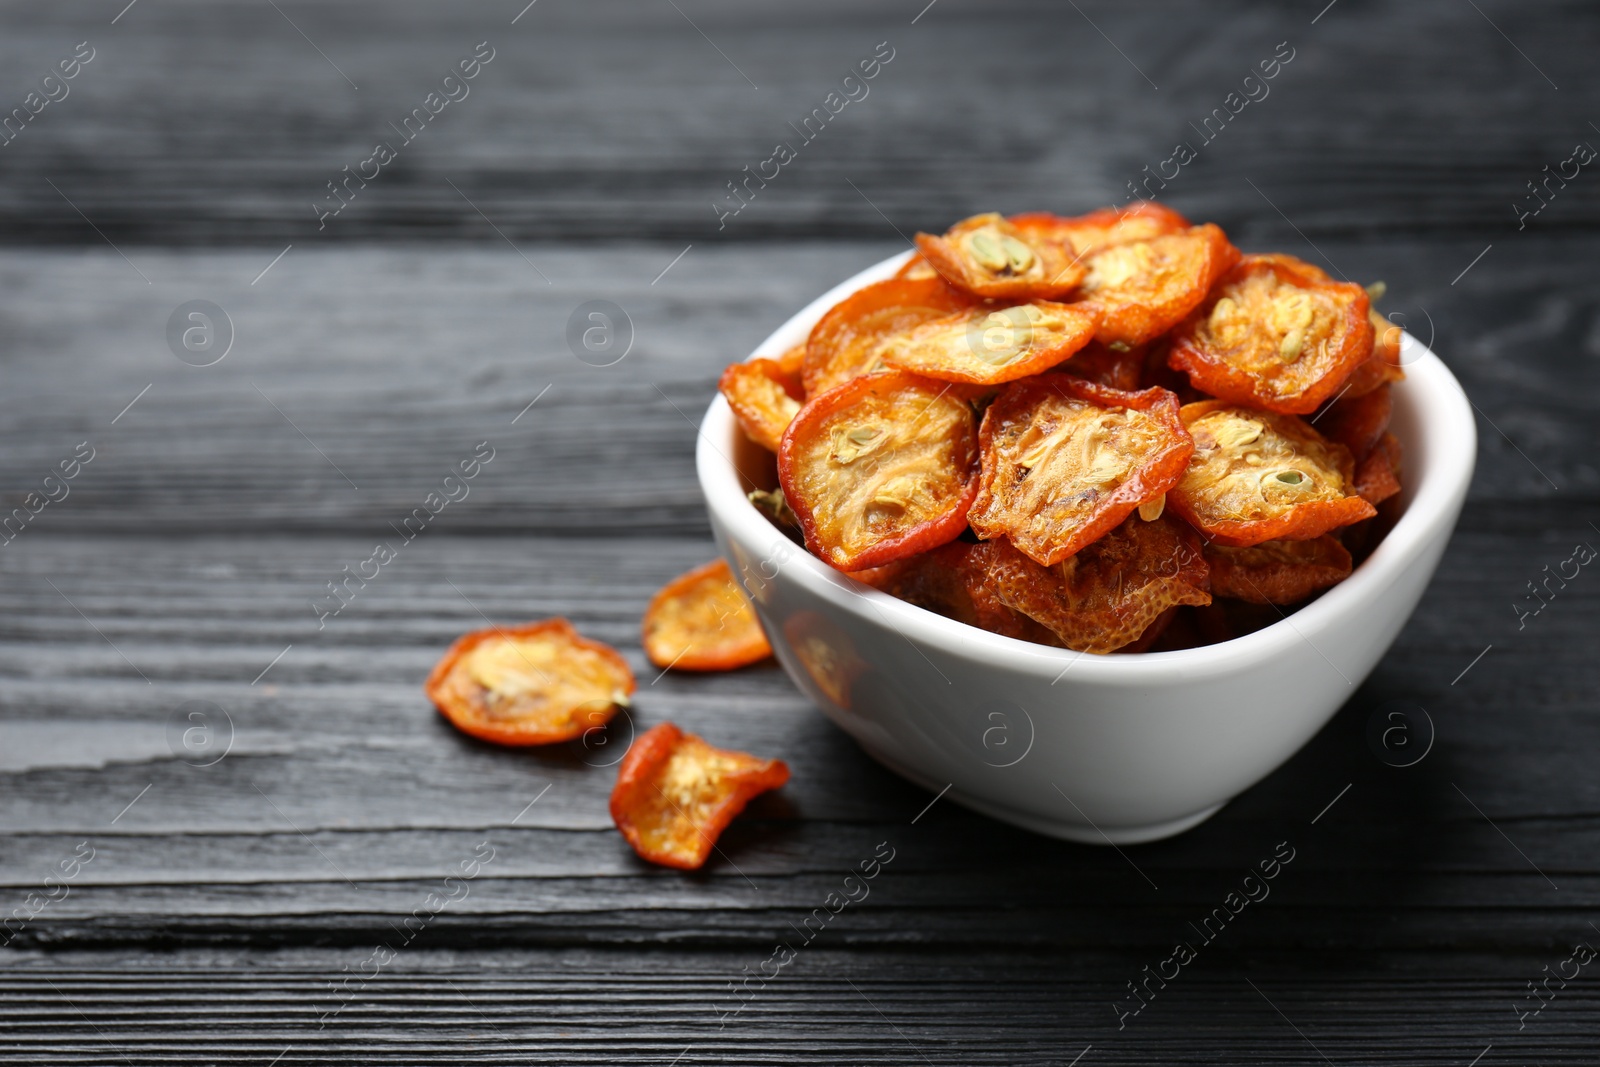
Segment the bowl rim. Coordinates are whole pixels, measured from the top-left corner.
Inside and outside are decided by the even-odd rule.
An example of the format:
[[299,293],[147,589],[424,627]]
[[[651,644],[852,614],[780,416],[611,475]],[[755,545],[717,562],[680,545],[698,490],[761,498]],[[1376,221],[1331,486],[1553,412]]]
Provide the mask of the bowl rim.
[[[798,550],[779,568],[809,593],[870,623],[886,626],[908,640],[959,658],[979,658],[993,665],[1034,674],[1057,670],[1056,682],[1070,674],[1079,682],[1138,684],[1226,673],[1294,648],[1332,626],[1367,603],[1411,565],[1441,533],[1448,535],[1471,480],[1476,456],[1476,428],[1468,398],[1450,370],[1426,345],[1406,334],[1417,355],[1405,363],[1407,378],[1394,387],[1414,413],[1414,431],[1423,442],[1405,442],[1408,457],[1420,451],[1427,460],[1403,513],[1370,555],[1344,580],[1298,610],[1257,631],[1214,644],[1172,651],[1101,655],[1047,646],[996,634],[935,614],[848,577],[794,544],[747,500],[736,464],[724,449],[735,446],[736,422],[722,395],[713,398],[700,425],[696,453],[697,473],[708,509],[734,539],[750,544],[775,537]],[[914,253],[908,249],[848,277],[794,314],[756,347],[747,359],[775,356],[803,341],[816,321],[837,302],[865,285],[890,277]]]

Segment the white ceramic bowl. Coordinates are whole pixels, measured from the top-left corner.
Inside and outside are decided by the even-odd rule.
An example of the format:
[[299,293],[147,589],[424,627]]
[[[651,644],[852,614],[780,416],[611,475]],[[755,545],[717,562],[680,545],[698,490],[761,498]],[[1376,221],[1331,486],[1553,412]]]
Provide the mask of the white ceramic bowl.
[[[1156,840],[1190,829],[1279,766],[1323,726],[1376,665],[1416,606],[1446,546],[1467,492],[1475,457],[1475,427],[1469,402],[1445,364],[1413,338],[1406,338],[1406,380],[1394,387],[1393,431],[1405,447],[1401,518],[1375,550],[1346,580],[1287,618],[1243,637],[1201,648],[1099,657],[1007,638],[955,622],[851,580],[792,543],[746,500],[748,488],[775,484],[771,457],[745,440],[723,398],[714,400],[701,427],[696,464],[717,543],[749,591],[780,662],[801,690],[875,759],[905,777],[972,809],[1032,830],[1074,841],[1123,844]],[[894,273],[904,254],[865,270],[822,296],[774,332],[753,354],[772,357],[803,341],[822,314],[850,292]]]

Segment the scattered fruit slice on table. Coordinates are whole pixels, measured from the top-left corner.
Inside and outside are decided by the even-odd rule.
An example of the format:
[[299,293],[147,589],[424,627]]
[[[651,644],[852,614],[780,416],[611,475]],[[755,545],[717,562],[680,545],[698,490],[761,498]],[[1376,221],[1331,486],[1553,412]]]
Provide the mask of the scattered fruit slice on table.
[[1210,570],[1212,593],[1217,596],[1234,598],[1257,604],[1293,604],[1344,580],[1352,571],[1352,555],[1334,535],[1326,534],[1316,538],[1303,540],[1275,540],[1248,547],[1236,548],[1219,545],[1207,546],[1205,554]]
[[657,667],[693,671],[719,671],[736,669],[769,657],[772,651],[755,612],[723,559],[718,559],[672,580],[653,597],[642,619],[642,643],[648,658]]
[[1195,452],[1178,486],[1166,495],[1169,506],[1213,542],[1238,548],[1278,539],[1310,539],[1375,514],[1375,509],[1355,491],[1353,457],[1344,445],[1328,440],[1296,416],[1260,411],[1212,399],[1184,406],[1181,415],[1193,438]]
[[557,618],[515,627],[495,627],[466,634],[455,642],[427,678],[424,692],[456,727],[480,739],[507,745],[540,745],[572,740],[608,721],[633,693],[636,683],[624,659],[614,648],[580,636],[566,619]]
[[974,306],[973,299],[936,277],[917,279],[892,279],[864,287],[827,311],[809,335],[803,369],[803,385],[808,396],[818,394],[862,375],[884,369],[877,351],[882,339],[920,324]]
[[1186,372],[1194,386],[1216,397],[1283,413],[1307,414],[1340,391],[1350,377],[1373,354],[1373,331],[1368,294],[1359,284],[1334,282],[1316,267],[1284,254],[1246,256],[1224,276],[1210,296],[1175,330],[1169,361],[1172,367]]
[[890,372],[857,378],[809,400],[784,435],[779,454],[779,472],[785,498],[800,523],[808,549],[840,570],[859,570],[877,566],[950,542],[961,533],[977,486],[977,418],[960,387],[902,372]]
[[1080,289],[1080,301],[1099,312],[1096,340],[1108,345],[1133,345],[1145,343],[1172,328],[1203,302],[1214,284],[1238,261],[1240,254],[1216,225],[1208,224],[1144,240],[1111,245],[1086,257],[1088,272]]
[[981,428],[982,469],[979,492],[967,518],[980,539],[1006,537],[1027,556],[1046,566],[1058,563],[1117,526],[1141,505],[1158,506],[1158,499],[1181,479],[1194,446],[1180,419],[1177,397],[1163,389],[1123,392],[1063,374],[1049,374],[1008,385],[987,410]]
[[719,749],[669,723],[662,723],[639,736],[621,763],[609,804],[613,821],[639,856],[654,863],[691,870],[703,866],[723,830],[754,796],[782,786],[789,780],[789,768],[780,760],[763,759],[740,752]]
[[746,437],[770,451],[776,452],[782,433],[799,409],[804,392],[797,376],[785,373],[778,361],[759,358],[729,365],[720,378],[719,390],[727,401]]
[[1067,648],[1092,653],[1107,654],[1138,640],[1172,606],[1210,604],[1207,567],[1198,535],[1184,524],[1165,516],[1149,522],[1136,516],[1057,565],[1044,567],[1002,540],[980,545],[984,585],[1000,603],[1045,627]]
[[1054,240],[1030,240],[1028,235],[998,214],[989,213],[962,220],[940,237],[920,232],[915,238],[919,250],[928,267],[953,285],[980,298],[1008,300],[1051,299],[1068,293],[1078,285],[1085,272],[1072,248]]
[[877,358],[887,365],[937,379],[981,385],[997,385],[1044,371],[1073,355],[1091,341],[1095,326],[1094,315],[1074,305],[1040,301],[1003,307],[979,307],[936,318],[884,338],[877,349]]

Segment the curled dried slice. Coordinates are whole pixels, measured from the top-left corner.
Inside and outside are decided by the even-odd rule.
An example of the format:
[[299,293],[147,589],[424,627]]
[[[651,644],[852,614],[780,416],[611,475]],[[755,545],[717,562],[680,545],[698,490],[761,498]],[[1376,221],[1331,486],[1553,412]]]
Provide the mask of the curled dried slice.
[[720,378],[719,389],[733,411],[741,428],[750,440],[776,453],[782,433],[799,409],[803,391],[797,377],[786,374],[778,361],[758,358],[728,366]]
[[1139,390],[1143,382],[1146,360],[1146,349],[1142,346],[1120,346],[1115,348],[1095,342],[1091,343],[1056,368],[1066,373],[1119,390],[1134,391]]
[[776,363],[783,376],[782,380],[787,383],[794,383],[799,388],[802,395],[798,398],[803,399],[803,389],[800,385],[807,345],[803,343],[791,347],[777,358]]
[[1105,344],[1120,343],[1130,345],[1144,343],[1169,330],[1203,302],[1214,283],[1236,263],[1241,253],[1230,244],[1222,230],[1211,223],[1178,232],[1109,246],[1087,256],[1088,272],[1081,287],[1081,301],[1099,311],[1100,320],[1095,339]]
[[466,634],[453,644],[425,681],[424,692],[456,727],[480,739],[508,745],[538,745],[572,740],[608,721],[633,693],[636,684],[626,662],[615,649],[580,636],[565,619],[557,618],[510,628],[495,627]]
[[1336,395],[1347,398],[1360,397],[1378,388],[1405,379],[1405,374],[1400,365],[1402,328],[1391,324],[1374,310],[1369,310],[1369,321],[1373,327],[1374,339],[1372,354],[1354,370]]
[[1058,563],[1115,527],[1141,505],[1155,500],[1179,482],[1194,446],[1180,419],[1177,398],[1166,389],[1122,392],[1062,374],[1048,374],[1011,384],[988,408],[981,427],[982,468],[978,495],[967,518],[980,538],[1007,537],[1021,551],[1043,565]]
[[894,277],[898,278],[919,280],[938,277],[938,274],[919,253],[911,256],[897,271]]
[[1369,455],[1364,458],[1355,473],[1355,491],[1370,504],[1375,505],[1400,492],[1401,447],[1397,438],[1386,432],[1382,436]]
[[610,812],[616,826],[639,856],[651,862],[684,870],[702,867],[723,830],[756,795],[782,786],[789,780],[789,769],[781,760],[763,759],[740,752],[719,749],[669,723],[663,723],[640,735],[621,763],[618,778],[610,799]]
[[831,308],[814,327],[808,339],[802,378],[806,395],[814,395],[862,375],[884,369],[878,357],[878,345],[886,337],[972,306],[972,299],[935,276],[921,279],[892,279],[864,287]]
[[1372,450],[1387,430],[1392,417],[1392,398],[1388,386],[1357,396],[1346,395],[1329,404],[1314,421],[1316,428],[1325,436],[1346,445],[1358,465]]
[[977,544],[955,542],[907,560],[893,579],[879,587],[891,595],[948,618],[1001,635],[1048,645],[1059,644],[1049,631],[1000,602],[984,580],[985,563],[995,547],[1003,542]]
[[1045,301],[1002,307],[978,307],[934,319],[883,339],[876,352],[879,358],[888,365],[938,379],[982,385],[1001,384],[1044,371],[1070,357],[1091,340],[1096,322],[1092,314],[1076,306]]
[[957,387],[900,371],[857,378],[809,400],[785,433],[779,453],[779,473],[786,500],[800,522],[808,550],[842,571],[866,569],[950,542],[961,533],[976,489],[977,433],[974,411]]
[[1048,212],[1028,213],[1011,217],[1009,221],[1031,242],[1052,241],[1070,249],[1076,258],[1086,257],[1113,245],[1145,240],[1188,229],[1192,226],[1184,216],[1156,202],[1141,200],[1126,207],[1099,209],[1077,217],[1061,217]]
[[1046,627],[1065,647],[1091,653],[1107,654],[1140,639],[1157,619],[1175,605],[1209,605],[1207,567],[1198,536],[1183,523],[1165,517],[1149,522],[1134,516],[1076,554],[1053,566],[1042,566],[1003,540],[980,545],[984,585],[1000,603]]
[[1221,545],[1244,547],[1275,539],[1309,539],[1375,514],[1373,507],[1354,492],[1354,462],[1346,446],[1328,440],[1296,416],[1259,411],[1213,399],[1184,406],[1181,415],[1194,440],[1194,454],[1178,486],[1168,494],[1168,505],[1209,539]]
[[754,611],[724,560],[718,559],[672,580],[653,597],[642,619],[642,641],[647,656],[656,667],[696,671],[732,670],[769,657],[772,651]]
[[1169,361],[1174,368],[1185,371],[1196,387],[1219,398],[1283,413],[1307,414],[1336,393],[1373,352],[1373,331],[1368,294],[1360,285],[1331,281],[1321,271],[1289,255],[1247,256],[1228,272],[1208,298],[1175,330]]
[[1210,567],[1211,587],[1214,596],[1234,598],[1257,604],[1293,604],[1344,580],[1352,571],[1352,555],[1334,535],[1325,534],[1316,538],[1301,540],[1274,540],[1247,547],[1207,546],[1204,554]]
[[917,247],[929,267],[950,283],[982,299],[1045,300],[1063,295],[1075,288],[1085,274],[1072,248],[1054,240],[1030,240],[1029,235],[995,212],[962,220],[940,237],[920,232],[916,237]]

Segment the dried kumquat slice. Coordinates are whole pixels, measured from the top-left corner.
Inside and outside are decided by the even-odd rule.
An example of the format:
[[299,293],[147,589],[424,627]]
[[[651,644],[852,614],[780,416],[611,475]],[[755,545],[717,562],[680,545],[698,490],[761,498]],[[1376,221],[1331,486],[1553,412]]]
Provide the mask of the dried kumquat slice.
[[1025,554],[1046,567],[1067,558],[1112,529],[1142,505],[1154,504],[1181,479],[1194,446],[1180,419],[1177,397],[1163,389],[1123,392],[1059,373],[1013,382],[988,408],[981,427],[982,468],[978,494],[967,518],[980,538],[1006,537]]
[[1002,603],[984,582],[984,565],[994,546],[1003,542],[974,544],[957,541],[909,559],[891,581],[880,587],[893,596],[948,618],[1001,635],[1048,645],[1059,644],[1050,632]]
[[1318,431],[1330,439],[1342,443],[1349,449],[1358,465],[1372,450],[1388,429],[1392,414],[1392,396],[1386,385],[1378,389],[1356,396],[1345,395],[1329,404],[1313,422]]
[[1207,546],[1204,553],[1210,568],[1211,588],[1214,595],[1238,599],[1257,604],[1293,604],[1342,581],[1352,573],[1352,556],[1335,535],[1325,534],[1315,538],[1302,540],[1274,540],[1247,547]]
[[1214,543],[1243,548],[1276,539],[1307,540],[1375,514],[1373,507],[1354,492],[1354,462],[1346,446],[1328,440],[1296,416],[1260,411],[1216,399],[1183,406],[1181,416],[1193,438],[1195,452],[1177,487],[1167,494],[1168,505]]
[[1087,256],[1088,272],[1080,289],[1080,301],[1097,309],[1100,319],[1095,338],[1101,343],[1133,345],[1147,342],[1175,326],[1205,300],[1214,283],[1238,261],[1240,254],[1214,224],[1206,224],[1144,240],[1113,244]]
[[768,658],[772,651],[757,616],[724,560],[718,559],[674,579],[654,595],[642,619],[642,643],[649,660],[658,667],[694,671],[718,671],[735,669]]
[[980,298],[1010,300],[1047,300],[1069,293],[1081,280],[1085,272],[1071,248],[1053,240],[1030,241],[1028,234],[993,212],[962,220],[941,236],[918,233],[915,242],[926,264],[951,284]]
[[959,387],[902,372],[889,372],[857,378],[809,400],[784,435],[779,454],[779,473],[786,500],[800,523],[808,550],[840,570],[852,571],[878,566],[954,540],[962,531],[977,485],[977,417]]
[[1043,301],[1004,307],[980,307],[937,318],[884,338],[876,352],[884,364],[933,378],[979,385],[1001,384],[1044,371],[1073,355],[1091,341],[1096,323],[1093,315],[1077,306]]
[[907,330],[921,323],[972,307],[974,301],[936,276],[918,279],[892,279],[864,287],[834,306],[819,320],[809,336],[802,375],[807,396],[823,392],[856,377],[884,369],[878,355],[878,346],[884,338]]
[[1086,257],[1113,245],[1145,240],[1189,229],[1192,225],[1184,216],[1154,201],[1140,200],[1126,207],[1097,209],[1081,216],[1063,217],[1046,212],[1027,213],[1010,217],[1008,221],[1031,242],[1052,241],[1068,248],[1076,258]]
[[1354,479],[1356,492],[1370,504],[1375,505],[1399,493],[1401,486],[1399,479],[1402,452],[1398,439],[1386,432],[1357,468]]
[[431,672],[423,687],[426,694],[457,728],[483,740],[509,745],[540,745],[572,740],[607,722],[632,694],[636,684],[626,662],[614,648],[580,636],[566,619],[557,618],[515,627],[482,629],[460,637]]
[[1360,285],[1330,281],[1321,271],[1288,255],[1245,256],[1219,283],[1210,296],[1175,331],[1168,363],[1187,373],[1196,388],[1219,398],[1287,414],[1308,414],[1337,392],[1373,352],[1369,297]]
[[920,280],[939,277],[937,273],[919,253],[912,255],[897,271],[893,277],[899,279],[909,279]]
[[719,390],[733,411],[741,428],[749,439],[775,453],[784,430],[800,408],[803,390],[797,377],[785,374],[779,362],[763,357],[729,365],[719,379]]
[[610,798],[610,812],[616,826],[638,854],[650,862],[682,869],[697,869],[704,864],[723,830],[755,796],[786,784],[790,770],[781,760],[763,759],[740,752],[719,749],[669,723],[662,723],[640,735],[620,764],[618,778]]
[[1057,366],[1057,370],[1109,387],[1126,391],[1138,391],[1143,383],[1147,356],[1145,346],[1124,346],[1116,349],[1094,341],[1065,361]]
[[785,383],[793,383],[801,393],[798,399],[803,399],[802,376],[807,345],[803,343],[791,347],[778,357],[776,361]]
[[1346,398],[1360,397],[1381,387],[1405,379],[1405,373],[1399,364],[1402,328],[1391,324],[1374,310],[1369,310],[1369,321],[1373,327],[1374,339],[1372,354],[1352,372],[1336,396]]
[[1040,565],[1003,540],[983,544],[984,583],[1000,603],[1046,627],[1066,648],[1105,655],[1139,640],[1164,613],[1176,606],[1210,604],[1207,567],[1199,538],[1187,525],[1165,516],[1149,521],[1135,515],[1074,555],[1053,566]]

